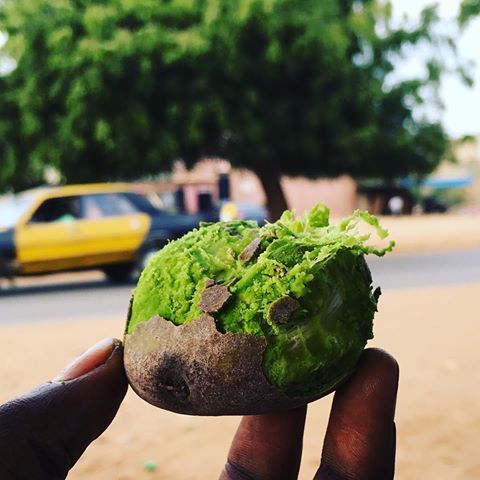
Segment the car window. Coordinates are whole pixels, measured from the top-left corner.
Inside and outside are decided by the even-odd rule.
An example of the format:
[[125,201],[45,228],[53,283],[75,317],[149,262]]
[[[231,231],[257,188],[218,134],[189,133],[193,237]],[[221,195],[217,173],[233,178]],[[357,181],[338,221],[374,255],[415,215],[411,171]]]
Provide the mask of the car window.
[[132,204],[123,195],[116,193],[109,193],[105,194],[95,194],[82,196],[81,200],[82,206],[82,218],[87,219],[92,219],[128,215],[136,213],[136,210]]
[[43,202],[32,215],[29,223],[43,223],[64,222],[68,222],[76,220],[79,218],[79,197],[71,196],[69,197],[61,197],[48,199]]
[[133,204],[137,210],[147,213],[151,213],[153,214],[161,212],[164,208],[158,200],[158,196],[151,196],[148,194],[142,194],[135,192],[124,192],[123,196],[127,198],[129,202]]

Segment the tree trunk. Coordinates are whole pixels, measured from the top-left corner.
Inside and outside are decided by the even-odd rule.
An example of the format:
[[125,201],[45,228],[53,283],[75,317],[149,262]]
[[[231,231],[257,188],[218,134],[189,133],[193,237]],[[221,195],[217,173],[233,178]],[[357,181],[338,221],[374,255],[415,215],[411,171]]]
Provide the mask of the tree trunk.
[[270,221],[275,221],[280,217],[284,210],[288,209],[286,198],[280,182],[281,175],[273,164],[263,162],[256,164],[253,170],[259,179],[261,183],[265,193],[267,201],[267,206],[270,216]]

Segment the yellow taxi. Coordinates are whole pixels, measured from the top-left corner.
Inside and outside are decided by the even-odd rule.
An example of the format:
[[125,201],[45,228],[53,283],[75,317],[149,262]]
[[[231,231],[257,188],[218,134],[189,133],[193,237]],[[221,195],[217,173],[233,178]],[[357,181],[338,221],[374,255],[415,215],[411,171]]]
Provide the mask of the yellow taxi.
[[198,220],[195,216],[173,214],[157,208],[144,196],[138,193],[128,183],[76,185],[56,187],[43,187],[25,191],[15,195],[0,197],[0,278],[12,278],[16,276],[42,274],[81,269],[102,269],[110,280],[116,282],[128,280],[133,272],[142,270],[150,257],[170,239],[176,238],[198,225]]

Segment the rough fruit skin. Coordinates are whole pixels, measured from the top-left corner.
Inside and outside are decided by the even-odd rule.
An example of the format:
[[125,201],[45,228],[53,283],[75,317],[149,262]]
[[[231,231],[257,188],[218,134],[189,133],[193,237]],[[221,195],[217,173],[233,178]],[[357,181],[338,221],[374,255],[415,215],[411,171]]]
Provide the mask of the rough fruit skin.
[[317,399],[329,392],[307,397],[290,397],[270,384],[264,376],[261,365],[265,344],[265,337],[238,333],[223,334],[217,331],[214,319],[206,314],[198,319],[178,326],[157,316],[142,323],[126,338],[124,359],[126,372],[132,386],[138,395],[153,405],[172,411],[192,415],[249,415],[265,413],[276,410],[291,409]]
[[[393,241],[384,249],[378,250],[366,245],[369,235],[360,234],[356,227],[360,219],[375,227],[381,237],[387,236],[374,217],[360,211],[336,225],[329,225],[328,209],[320,204],[299,221],[287,211],[278,222],[260,228],[253,222],[235,221],[204,225],[166,246],[152,259],[142,275],[134,294],[127,325],[126,342],[139,325],[157,316],[178,326],[199,319],[207,310],[219,333],[247,334],[263,338],[265,343],[260,368],[268,383],[280,393],[292,399],[305,398],[321,395],[352,371],[372,332],[373,317],[377,307],[378,294],[373,291],[364,255],[370,253],[382,255],[393,247]],[[208,310],[206,289],[226,288],[230,295]]]

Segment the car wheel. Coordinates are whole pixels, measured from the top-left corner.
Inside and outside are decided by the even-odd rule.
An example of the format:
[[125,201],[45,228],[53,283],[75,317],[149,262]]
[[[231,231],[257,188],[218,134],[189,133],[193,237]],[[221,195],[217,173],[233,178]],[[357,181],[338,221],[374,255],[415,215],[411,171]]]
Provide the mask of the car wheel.
[[118,264],[109,266],[104,268],[103,270],[109,282],[115,284],[119,284],[128,283],[132,281],[132,277],[134,270],[134,265],[130,263],[125,264]]

